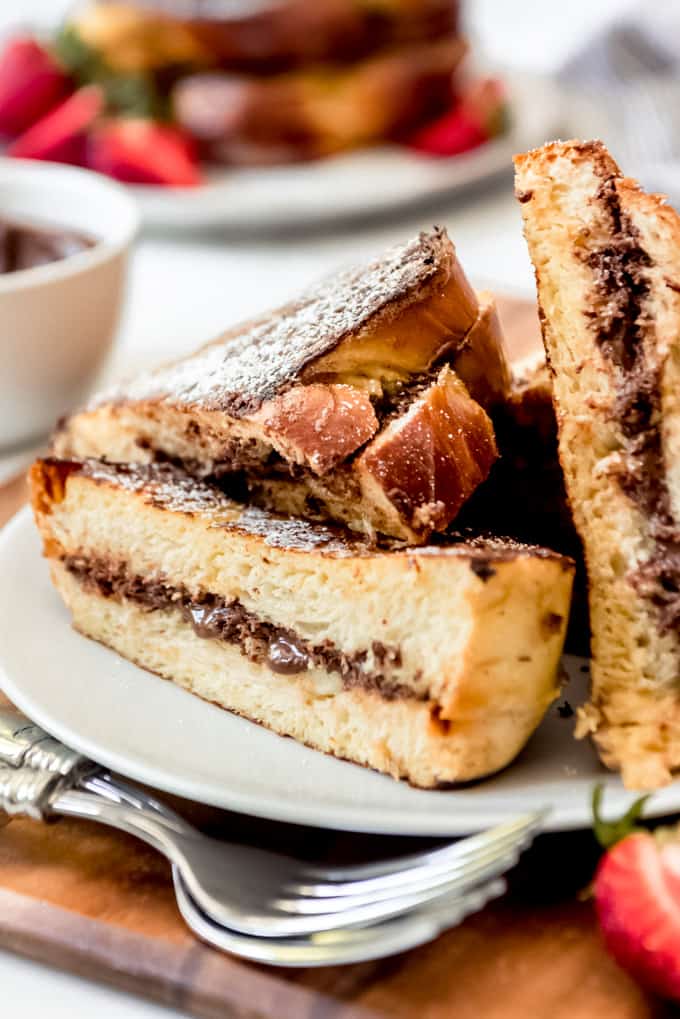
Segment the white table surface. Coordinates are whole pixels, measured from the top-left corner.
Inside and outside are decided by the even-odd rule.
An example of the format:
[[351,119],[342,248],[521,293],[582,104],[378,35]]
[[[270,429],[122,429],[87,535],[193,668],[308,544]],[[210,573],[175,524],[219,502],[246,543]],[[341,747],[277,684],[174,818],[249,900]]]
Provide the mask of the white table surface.
[[[393,216],[389,223],[329,235],[265,241],[142,237],[133,258],[127,306],[109,373],[119,375],[156,360],[170,358],[219,333],[226,325],[288,298],[295,289],[335,267],[403,238],[434,221],[447,226],[466,269],[476,284],[529,296],[533,294],[533,281],[509,178],[489,192],[418,215]],[[522,69],[546,71],[555,66],[587,32],[629,4],[629,0],[574,0],[561,4],[539,0],[510,3],[505,0],[468,0],[473,30],[494,62]],[[0,1000],[28,1017],[49,1013],[50,1018],[145,1019],[180,1014],[0,951]],[[62,0],[25,0],[21,5],[3,4],[0,13],[0,33],[17,23],[57,18],[66,5]]]

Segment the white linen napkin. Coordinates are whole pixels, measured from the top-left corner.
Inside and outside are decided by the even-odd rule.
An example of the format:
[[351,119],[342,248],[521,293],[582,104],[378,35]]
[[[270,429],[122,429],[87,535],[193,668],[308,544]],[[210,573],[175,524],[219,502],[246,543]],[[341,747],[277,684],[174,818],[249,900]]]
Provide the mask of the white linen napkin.
[[557,81],[570,95],[574,133],[580,137],[599,137],[605,142],[627,175],[637,177],[648,189],[668,191],[676,203],[680,198],[680,0],[645,0],[611,23],[566,62],[557,74]]

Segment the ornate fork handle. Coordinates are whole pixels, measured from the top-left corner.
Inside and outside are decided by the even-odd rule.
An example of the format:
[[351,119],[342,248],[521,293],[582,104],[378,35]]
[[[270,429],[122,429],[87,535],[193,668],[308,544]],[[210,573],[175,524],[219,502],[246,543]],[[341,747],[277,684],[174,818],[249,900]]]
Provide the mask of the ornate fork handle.
[[13,768],[8,765],[0,765],[0,810],[10,815],[25,815],[37,820],[48,820],[51,815],[51,805],[54,798],[59,795],[64,779],[56,772],[39,771],[27,766]]
[[141,789],[113,778],[97,764],[52,737],[44,730],[13,708],[0,708],[0,810],[10,814],[26,813],[35,818],[47,819],[63,811],[51,811],[51,799],[65,790],[80,789],[97,796],[101,801],[120,806],[121,810],[116,813],[113,808],[111,816],[130,817],[122,808],[131,808],[179,833],[195,835],[195,830],[171,809]]
[[67,777],[75,778],[97,767],[85,757],[50,736],[47,732],[13,709],[3,707],[0,711],[0,762],[15,768],[23,765]]

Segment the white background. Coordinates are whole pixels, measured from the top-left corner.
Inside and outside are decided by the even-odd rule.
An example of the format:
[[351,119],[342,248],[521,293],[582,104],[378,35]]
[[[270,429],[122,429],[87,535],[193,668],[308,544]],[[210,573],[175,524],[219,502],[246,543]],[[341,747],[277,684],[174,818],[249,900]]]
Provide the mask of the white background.
[[[288,298],[295,289],[340,263],[346,263],[436,221],[447,226],[466,269],[476,284],[531,295],[533,284],[509,177],[491,192],[414,217],[393,217],[389,224],[323,237],[251,242],[228,240],[142,238],[133,257],[128,304],[111,370],[117,374],[153,360],[165,359],[218,333],[229,324]],[[468,0],[467,7],[476,39],[494,64],[544,72],[556,67],[585,37],[618,11],[632,5],[625,0]],[[0,1009],[29,1017],[48,1014],[51,1019],[147,1019],[180,1014],[0,952]],[[3,4],[0,13],[0,32],[17,23],[57,19],[67,5],[60,0],[26,0],[21,4]]]

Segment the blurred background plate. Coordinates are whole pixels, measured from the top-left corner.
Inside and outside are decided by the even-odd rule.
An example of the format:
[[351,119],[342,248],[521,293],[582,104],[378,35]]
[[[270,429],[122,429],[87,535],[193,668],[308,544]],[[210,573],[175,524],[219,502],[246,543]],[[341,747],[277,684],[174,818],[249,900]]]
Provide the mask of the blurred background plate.
[[310,162],[264,168],[208,171],[208,183],[197,189],[174,189],[155,187],[132,187],[145,225],[168,230],[235,230],[247,232],[266,232],[382,215],[394,209],[421,204],[478,185],[499,174],[511,175],[511,155],[567,132],[568,116],[549,78],[538,75],[508,74],[504,79],[509,98],[511,122],[507,132],[469,152],[451,157],[429,158],[401,146],[385,146]]

